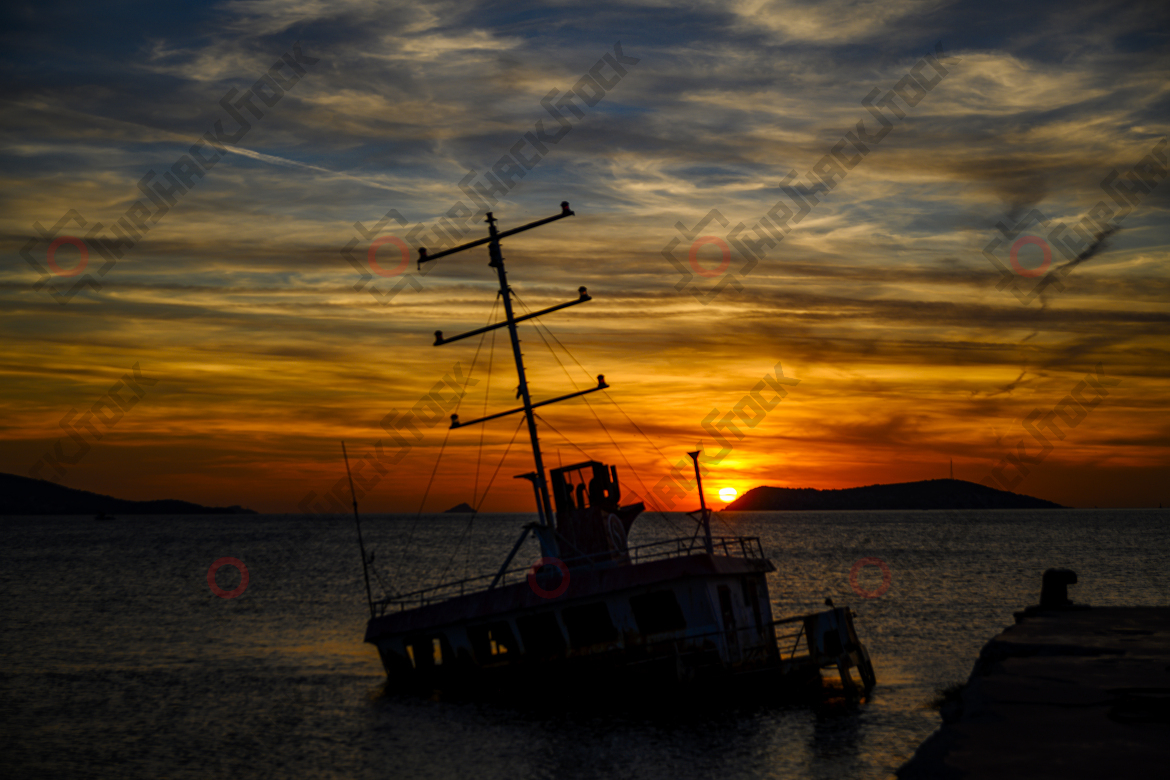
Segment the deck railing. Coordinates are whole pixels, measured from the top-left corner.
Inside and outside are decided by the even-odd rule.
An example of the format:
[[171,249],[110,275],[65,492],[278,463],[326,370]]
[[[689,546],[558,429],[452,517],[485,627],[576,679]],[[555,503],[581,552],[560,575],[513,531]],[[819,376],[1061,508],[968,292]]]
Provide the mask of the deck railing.
[[[600,553],[560,559],[570,569],[587,567],[597,569],[671,558],[684,557],[705,552],[705,540],[694,537],[682,537],[668,540],[643,544],[628,548],[624,554]],[[495,573],[453,581],[402,594],[398,594],[375,602],[381,615],[389,608],[396,607],[400,611],[474,593],[486,591]],[[718,556],[749,559],[761,559],[765,557],[759,537],[711,537],[713,554]],[[497,585],[501,586],[526,579],[532,567],[515,561],[502,575]]]
[[[796,657],[796,652],[805,631],[805,620],[808,615],[803,615],[775,620],[771,623],[775,628],[777,645],[779,650],[781,659],[787,658],[791,659]],[[792,641],[789,647],[789,640]]]

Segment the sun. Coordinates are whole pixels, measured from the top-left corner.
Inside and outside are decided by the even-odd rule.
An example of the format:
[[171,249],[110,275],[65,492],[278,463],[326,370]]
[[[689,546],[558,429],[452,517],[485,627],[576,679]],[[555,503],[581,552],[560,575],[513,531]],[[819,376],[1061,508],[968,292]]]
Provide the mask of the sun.
[[730,487],[726,487],[719,490],[719,496],[722,501],[729,503],[735,499],[737,495],[737,489]]

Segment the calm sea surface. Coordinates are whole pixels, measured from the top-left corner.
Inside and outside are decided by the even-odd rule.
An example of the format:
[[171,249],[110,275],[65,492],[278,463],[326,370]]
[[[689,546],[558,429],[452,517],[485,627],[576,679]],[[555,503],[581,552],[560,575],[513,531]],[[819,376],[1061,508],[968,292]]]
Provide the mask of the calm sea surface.
[[[530,707],[403,698],[382,693],[384,675],[373,647],[360,642],[368,616],[352,520],[292,516],[128,517],[109,522],[73,517],[1,518],[0,602],[0,760],[7,778],[381,778],[886,778],[940,722],[927,704],[938,687],[965,680],[982,644],[1012,622],[1011,612],[1038,600],[1041,571],[1054,566],[1072,567],[1081,578],[1071,597],[1095,605],[1170,605],[1170,512],[1158,510],[975,511],[746,513],[725,516],[714,532],[760,536],[778,571],[769,578],[776,617],[819,609],[826,597],[853,607],[879,679],[871,699],[856,706],[757,706],[717,711],[670,711],[657,716],[577,711],[554,690]],[[404,589],[491,570],[506,554],[526,515],[455,516],[373,515],[363,521],[382,578]],[[243,560],[250,576],[244,595],[227,600],[212,594],[207,577],[211,563],[226,556]],[[878,558],[889,568],[888,590],[875,598],[859,596],[850,583],[850,570],[861,558]],[[638,520],[631,544],[667,537],[690,521],[655,516]],[[870,594],[883,588],[883,571],[875,564],[856,571],[857,589]],[[226,591],[240,584],[236,569],[224,567],[215,580]]]

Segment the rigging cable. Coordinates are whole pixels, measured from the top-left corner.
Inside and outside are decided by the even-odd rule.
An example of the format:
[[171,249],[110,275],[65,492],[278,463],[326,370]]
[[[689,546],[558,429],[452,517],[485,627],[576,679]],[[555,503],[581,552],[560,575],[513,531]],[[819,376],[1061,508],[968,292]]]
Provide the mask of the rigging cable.
[[[606,393],[605,397],[616,407],[632,426],[658,454],[662,461],[669,465],[670,461],[654,442],[650,437],[648,437],[624,409],[618,403],[613,393]],[[541,322],[539,318],[534,318],[534,325],[539,324],[557,344],[581,369],[587,377],[593,377],[590,373],[580,362],[570,350],[558,339],[553,331],[546,325]],[[717,518],[718,522],[728,529],[729,533],[735,531],[720,515],[717,511],[711,514]],[[634,472],[635,478],[637,478],[644,491],[646,491],[645,485],[636,472]],[[662,519],[669,521],[662,509],[656,510]],[[521,305],[527,310],[527,306],[521,301]],[[588,399],[584,399],[587,405],[589,405]],[[575,390],[576,385],[573,383]],[[633,471],[632,466],[630,471]],[[539,326],[538,331],[539,334]]]
[[[495,334],[498,329],[494,329],[490,332],[492,337],[489,349],[489,359],[487,371],[487,384],[485,388],[484,404],[482,416],[487,417],[487,408],[490,392],[490,384],[494,359],[494,350]],[[472,500],[473,507],[478,507],[478,483],[482,458],[484,438],[486,430],[486,425],[481,430],[481,435],[477,457],[475,477]],[[500,296],[498,292],[489,317],[489,322],[493,320],[500,300]]]
[[[473,512],[468,522],[468,526],[456,547],[456,551],[463,542],[463,538],[470,533],[472,523],[477,515],[482,502],[478,493],[478,484],[480,473],[480,468],[483,458],[483,450],[487,425],[482,425],[476,463],[475,480],[473,486]],[[482,416],[486,418],[494,358],[494,345],[497,328],[491,331],[492,336],[489,351],[489,358]],[[471,548],[469,544],[465,549],[465,555],[463,573],[465,579],[468,575]],[[489,321],[494,318],[496,309],[501,298],[498,292]],[[484,498],[489,487],[490,483],[485,489]]]
[[544,424],[564,439],[568,444],[590,460],[595,460],[596,458],[582,449],[540,415],[534,412],[534,415]]
[[373,573],[379,585],[383,592],[383,596],[387,597],[391,595],[391,592],[386,585],[374,564],[375,556],[376,551],[372,549],[370,553],[370,569]]
[[[607,393],[606,396],[631,424],[638,432],[655,450],[664,461],[669,463],[669,459],[665,455],[658,447],[641,429],[636,423],[617,402],[614,398],[612,394]],[[540,323],[548,333],[549,335],[581,369],[588,377],[592,376],[589,372],[563,344],[547,326]],[[534,323],[539,322],[539,318],[535,318]]]
[[[624,453],[619,447],[606,426],[587,399],[582,397],[587,407],[609,439],[614,448],[623,459],[645,494],[647,502],[653,500],[638,472],[632,465]],[[537,333],[563,370],[573,387],[577,389],[576,383],[541,331],[542,326],[570,357],[588,374],[584,367],[560,341],[555,336],[547,326],[540,323],[539,318],[534,318],[533,322]],[[659,509],[657,511],[661,519],[669,525],[675,532],[679,532],[678,525],[664,514],[663,510]],[[528,311],[527,306],[521,300],[521,304]]]
[[[574,443],[547,420],[539,415],[534,413],[539,420],[560,436],[571,446],[582,454],[589,460],[596,460],[596,457],[585,451]],[[659,511],[661,517],[671,528],[674,533],[682,533],[678,525],[672,520]],[[641,481],[636,471],[630,465],[630,469],[645,491],[645,485]]]
[[[446,565],[437,580],[441,584],[443,580],[472,526],[474,519],[479,512],[480,508],[477,504],[472,514]],[[500,470],[522,426],[526,423],[526,418],[521,418],[512,438],[504,452],[483,494],[484,500]]]
[[[653,501],[652,495],[647,489],[645,484],[624,453],[619,447],[606,426],[587,399],[582,395],[582,399],[609,439],[614,448],[622,458],[642,489],[646,502]],[[555,336],[547,326],[540,322],[540,318],[536,317],[532,319],[537,333],[565,373],[575,390],[577,389],[576,383],[541,331],[542,326],[571,358],[588,374],[578,360],[572,354]],[[657,509],[660,518],[670,526],[675,532],[679,532],[679,527],[674,521],[667,517],[663,510]],[[526,311],[530,311],[517,294],[517,299]]]
[[[416,515],[409,532],[394,572],[394,579],[397,581],[403,567],[424,508],[426,499],[433,482],[452,428],[448,427],[435,466]],[[456,414],[467,391],[467,386],[472,378],[474,371],[486,334],[480,338],[472,363],[468,371],[467,379],[463,386],[463,392],[459,394],[455,408]],[[488,325],[495,313],[499,300],[499,292],[497,298],[489,314]]]

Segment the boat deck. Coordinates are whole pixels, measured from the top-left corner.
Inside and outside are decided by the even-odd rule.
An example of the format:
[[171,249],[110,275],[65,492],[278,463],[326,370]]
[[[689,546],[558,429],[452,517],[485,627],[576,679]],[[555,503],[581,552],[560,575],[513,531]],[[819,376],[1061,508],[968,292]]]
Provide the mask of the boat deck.
[[[611,561],[604,565],[594,564],[587,568],[576,568],[577,559],[567,559],[569,584],[557,601],[595,597],[604,593],[690,577],[774,571],[774,566],[764,556],[758,537],[722,537],[713,539],[714,554],[705,553],[702,541],[683,538],[645,544],[629,549],[628,561]],[[370,621],[366,642],[383,633],[397,633],[439,626],[514,610],[533,609],[548,605],[547,592],[558,584],[557,574],[547,589],[532,582],[532,568],[526,565],[509,568],[495,588],[487,587],[496,575],[487,575],[455,581],[378,601],[379,616]]]
[[[491,583],[495,577],[500,576],[499,586],[510,582],[526,581],[531,568],[530,564],[514,563],[498,575],[490,574],[456,580],[393,596],[374,602],[380,616],[396,608],[401,611],[461,596],[492,590]],[[597,555],[565,558],[562,562],[575,572],[581,563],[589,561],[592,568],[612,568],[621,565],[643,563],[654,560],[692,556],[705,551],[703,539],[695,537],[681,537],[672,539],[644,544],[628,548],[624,560],[615,560],[604,563],[596,562]],[[713,554],[725,557],[765,560],[765,556],[759,537],[712,537]]]

